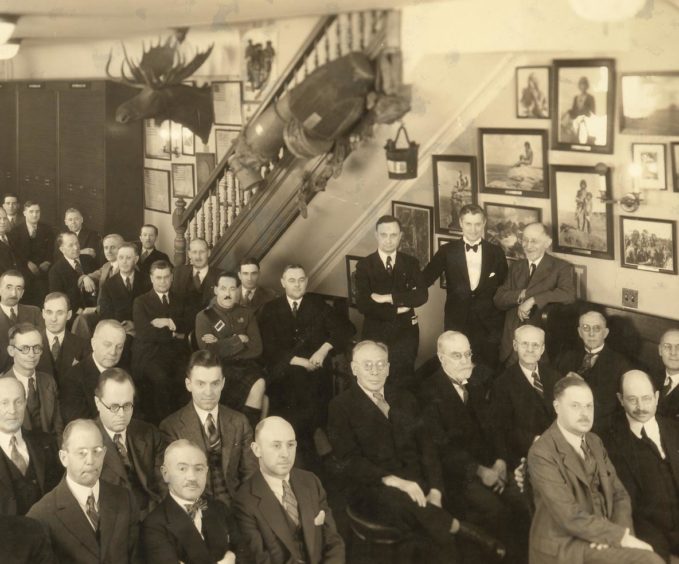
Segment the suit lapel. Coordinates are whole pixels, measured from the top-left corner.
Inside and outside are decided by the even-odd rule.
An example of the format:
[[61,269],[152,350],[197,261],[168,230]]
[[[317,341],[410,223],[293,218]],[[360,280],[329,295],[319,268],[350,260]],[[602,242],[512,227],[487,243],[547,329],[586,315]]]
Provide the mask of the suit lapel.
[[547,276],[551,272],[552,268],[552,259],[546,252],[538,265],[533,275],[528,284],[528,288],[531,288],[535,286]]
[[104,464],[117,474],[122,482],[126,484],[128,481],[127,473],[120,457],[117,452],[117,448],[104,428],[100,420],[96,420],[97,424],[100,429],[103,439],[104,445],[107,449],[105,455]]
[[613,514],[613,497],[612,484],[608,474],[603,454],[603,450],[598,443],[591,439],[591,433],[587,433],[586,437],[586,441],[590,451],[594,457],[597,465],[597,470],[599,475],[599,479],[607,508],[607,515],[610,516]]
[[148,444],[145,435],[137,431],[133,419],[127,429],[128,454],[132,460],[136,474],[144,488],[148,491],[148,486],[147,482],[148,478],[143,470],[147,467],[144,462],[147,458]]
[[465,244],[463,240],[459,240],[459,242],[452,243],[453,247],[452,252],[451,251],[453,261],[457,266],[459,268],[460,272],[464,273],[463,279],[465,280],[466,288],[467,290],[471,290],[471,287],[468,269],[466,261],[466,256],[464,244]]
[[[211,556],[205,543],[195,525],[185,510],[179,506],[173,498],[168,493],[163,502],[168,527],[179,540],[184,551],[189,558],[187,560],[193,562],[208,562],[214,560]],[[211,519],[209,506],[202,518],[204,528],[209,527],[208,524]]]
[[78,542],[79,542],[99,560],[99,554],[100,550],[97,541],[95,533],[89,521],[73,495],[70,491],[64,477],[55,490],[56,516],[62,523],[63,527],[69,531]]
[[29,454],[30,462],[33,466],[41,491],[45,493],[45,459],[42,451],[34,446],[32,439],[29,434],[23,436]]
[[584,484],[589,488],[589,484],[581,458],[563,436],[554,422],[552,429],[555,443],[562,457],[563,463]]
[[184,427],[179,435],[193,442],[205,448],[206,447],[200,420],[198,415],[193,407],[191,402],[186,406],[184,407],[181,415],[181,419]]
[[679,476],[679,437],[675,432],[675,428],[667,424],[663,417],[658,417],[657,420],[660,428],[661,440],[666,455],[671,467],[673,476]]
[[292,555],[296,552],[294,540],[289,526],[285,518],[283,508],[263,478],[259,470],[252,476],[251,487],[251,493],[259,499],[259,505],[263,518],[269,525],[274,533],[285,546]]
[[53,413],[54,405],[53,403],[54,399],[47,388],[47,384],[44,373],[40,375],[36,372],[35,374],[40,404],[40,416],[43,430],[47,431],[51,428],[50,421],[51,417],[49,416]]
[[290,483],[298,502],[298,506],[303,534],[308,555],[314,554],[315,546],[315,539],[314,508],[310,492],[300,481],[294,467],[290,475]]
[[[367,396],[363,390],[359,388],[358,384],[354,384],[353,392],[366,415],[368,417],[373,420],[373,422],[381,426],[389,426],[389,420],[381,411],[373,401]],[[393,408],[393,404],[389,402],[390,398],[387,390],[385,388],[385,400],[390,404],[390,408]],[[389,415],[391,418],[392,414],[390,409]]]
[[[99,512],[99,528],[101,557],[101,561],[105,561],[106,554],[109,546],[114,537],[116,532],[116,523],[118,519],[118,508],[120,501],[108,487],[105,482],[100,481]],[[123,539],[115,539],[118,543]]]
[[231,451],[231,446],[233,445],[235,438],[235,430],[230,418],[227,413],[224,407],[220,405],[218,414],[221,440],[221,459],[224,476],[228,475],[227,474]]

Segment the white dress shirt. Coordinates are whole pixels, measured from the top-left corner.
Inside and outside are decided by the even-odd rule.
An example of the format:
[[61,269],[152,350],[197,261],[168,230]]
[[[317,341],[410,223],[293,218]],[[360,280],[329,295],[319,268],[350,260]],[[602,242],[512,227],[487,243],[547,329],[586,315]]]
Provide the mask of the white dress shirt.
[[542,256],[537,259],[533,261],[528,260],[529,264],[529,272],[530,270],[530,266],[531,264],[535,264],[535,269],[536,271],[539,266],[539,265],[544,257],[544,253]]
[[65,331],[60,332],[62,333],[55,334],[46,329],[46,335],[49,349],[53,346],[55,336],[57,338],[60,348],[63,344],[64,337],[65,335]]
[[126,436],[126,428],[122,431],[118,432],[112,431],[109,429],[104,425],[101,426],[103,426],[105,431],[115,445],[114,436],[117,434],[121,435],[122,442],[126,447],[127,449]]
[[270,488],[281,505],[283,505],[283,487],[282,483],[284,480],[290,484],[290,474],[288,473],[285,478],[274,477],[262,472],[262,475],[265,481]]
[[218,418],[219,404],[216,405],[212,410],[208,411],[204,410],[199,407],[194,403],[193,406],[200,420],[201,424],[206,431],[206,421],[209,414],[212,414],[213,420],[216,428],[219,429],[218,424]]
[[[377,399],[372,395],[378,393],[381,394],[383,398],[384,396],[384,387],[380,388],[379,390],[373,391],[369,390],[365,388],[357,381],[359,387],[368,397],[376,406],[377,404]],[[386,402],[386,397],[385,400]]]
[[[188,514],[188,510],[186,509],[186,505],[193,505],[194,501],[185,500],[176,495],[170,489],[169,493],[175,502]],[[202,538],[203,537],[202,530],[202,510],[198,509],[194,518],[193,522]]]
[[163,296],[167,296],[167,297],[168,305],[170,301],[169,298],[169,292],[159,293],[160,292],[155,292],[159,298],[162,304],[163,298]]
[[207,274],[208,268],[206,265],[204,268],[198,269],[194,267],[193,270],[193,276],[194,278],[197,273],[200,281],[202,285],[202,283],[205,278]]
[[392,269],[395,268],[397,252],[395,251],[391,253],[385,253],[382,251],[378,249],[378,253],[381,260],[386,270],[387,264],[387,257],[391,257],[391,263]]
[[529,370],[529,369],[525,367],[519,362],[519,364],[518,362],[520,368],[530,385],[534,387],[534,381],[532,376],[533,372],[537,374],[539,378],[539,366],[538,368],[537,364],[534,370]]
[[87,514],[87,500],[92,493],[94,496],[95,504],[98,513],[100,512],[99,505],[99,496],[100,484],[98,479],[92,488],[78,484],[71,479],[67,473],[66,478],[66,482],[69,489],[75,498],[78,504],[88,520],[91,523]]
[[0,446],[7,457],[7,458],[11,460],[11,449],[10,442],[12,437],[16,436],[16,443],[18,452],[22,455],[28,465],[30,458],[27,446],[22,436],[21,428],[15,434],[7,433],[0,433]]
[[580,457],[584,459],[585,455],[581,447],[584,435],[578,435],[566,430],[557,422],[558,429],[562,434],[566,440],[573,448]]
[[[131,287],[132,286],[134,285],[134,271],[133,269],[130,273],[126,274],[120,273],[120,275],[123,281],[123,284],[126,284],[126,280],[129,279]],[[113,275],[112,273],[111,276]]]
[[659,427],[656,418],[654,417],[645,423],[642,423],[631,418],[626,414],[629,423],[630,429],[637,438],[641,439],[641,432],[644,428],[647,436],[657,447],[663,459],[665,459],[666,455],[662,446]]
[[470,288],[473,292],[477,288],[480,281],[482,264],[482,239],[478,239],[475,243],[470,242],[465,238],[463,238],[463,243],[470,245],[478,245],[476,252],[472,250],[467,251],[465,246],[465,256],[470,284]]
[[28,393],[29,389],[28,387],[30,376],[35,378],[34,384],[35,383],[36,392],[37,392],[38,386],[37,379],[37,375],[35,371],[30,375],[26,376],[19,374],[17,370],[14,370],[14,373],[17,379],[21,382],[25,389],[26,397],[28,397]]
[[106,367],[102,366],[96,359],[93,353],[92,355],[92,359],[99,372],[100,373],[102,373],[105,369],[106,371]]
[[11,310],[13,309],[16,315],[18,316],[18,304],[14,306],[10,307],[0,303],[0,307],[7,317],[9,319],[11,319]]
[[286,298],[289,304],[291,311],[293,310],[293,303],[297,302],[297,310],[299,311],[303,297],[297,299],[293,299],[286,295]]
[[679,383],[679,373],[674,374],[670,374],[666,369],[666,376],[664,384],[663,382],[663,387],[667,382],[669,378],[670,385],[671,385],[670,389],[667,393],[671,393],[676,387]]

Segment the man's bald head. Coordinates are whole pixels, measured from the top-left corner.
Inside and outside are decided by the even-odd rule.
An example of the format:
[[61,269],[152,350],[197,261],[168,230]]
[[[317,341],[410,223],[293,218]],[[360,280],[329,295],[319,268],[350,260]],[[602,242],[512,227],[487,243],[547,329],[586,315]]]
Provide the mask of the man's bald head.
[[295,431],[291,424],[283,418],[278,416],[270,416],[260,421],[256,426],[254,436],[256,443],[262,434],[266,437],[279,435],[283,434],[290,435],[295,439]]
[[285,419],[275,416],[270,416],[259,422],[255,430],[255,440],[251,446],[253,452],[259,460],[260,469],[263,474],[286,480],[295,461],[297,443],[294,429]]
[[0,378],[0,432],[11,434],[15,433],[21,428],[24,417],[26,405],[26,395],[24,386],[18,379],[13,376],[4,376]]
[[15,391],[21,395],[25,398],[26,397],[24,385],[15,377],[13,376],[4,376],[0,378],[0,403],[7,394]]
[[439,336],[437,340],[437,352],[445,354],[450,347],[454,347],[458,344],[464,344],[469,345],[468,339],[462,332],[449,330],[451,331],[446,331]]
[[659,394],[655,389],[654,383],[649,375],[643,371],[634,369],[623,373],[619,380],[620,390],[617,395],[622,406],[629,417],[641,423],[645,423],[655,416],[657,409]]

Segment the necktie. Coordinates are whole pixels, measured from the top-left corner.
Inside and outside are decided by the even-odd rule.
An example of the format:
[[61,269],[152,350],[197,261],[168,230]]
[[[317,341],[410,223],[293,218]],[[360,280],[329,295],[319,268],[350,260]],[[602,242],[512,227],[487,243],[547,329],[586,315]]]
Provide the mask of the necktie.
[[246,305],[249,305],[251,301],[253,291],[251,290],[246,290],[244,294],[245,302]]
[[60,353],[60,345],[59,340],[57,336],[55,336],[53,342],[51,346],[51,354],[55,362],[58,358]]
[[9,245],[8,239],[6,235],[3,234],[0,238],[4,244]]
[[544,397],[544,389],[541,380],[537,371],[533,371],[531,375],[533,381],[533,385],[541,397]]
[[10,310],[10,320],[14,325],[17,321],[17,315],[16,311],[14,307],[13,306]]
[[25,475],[27,470],[28,466],[27,462],[23,456],[19,451],[17,447],[17,440],[16,435],[13,435],[10,440],[10,456],[11,460],[22,474]]
[[31,376],[28,381],[27,407],[32,430],[42,430],[42,425],[40,415],[40,403],[35,381],[35,377]]
[[88,496],[86,503],[86,513],[95,531],[99,530],[98,529],[99,521],[99,517],[93,493]]
[[592,456],[583,434],[583,436],[581,440],[581,450],[585,461],[591,461]]
[[207,510],[207,501],[203,498],[199,498],[192,504],[185,504],[184,506],[190,518],[194,520],[199,511],[203,511]]
[[129,458],[127,449],[125,445],[122,440],[122,435],[119,433],[115,433],[113,439],[114,444],[121,458],[123,463],[128,469],[131,468],[131,463]]
[[29,228],[29,236],[31,239],[35,239],[37,232],[37,228],[34,226],[30,227]]
[[205,428],[207,436],[208,446],[209,450],[216,450],[220,445],[220,436],[217,430],[212,414],[210,412],[206,419]]
[[665,459],[660,449],[656,443],[649,437],[644,427],[642,425],[641,434],[641,438],[647,445],[651,447],[656,455],[662,459]]
[[129,276],[125,277],[125,285],[128,292],[132,292],[132,285],[131,280]]
[[455,383],[462,392],[462,400],[465,406],[468,400],[469,394],[466,383]]
[[200,275],[198,271],[196,271],[193,277],[193,284],[196,291],[200,291],[201,287],[201,282]]
[[147,259],[150,254],[150,251],[146,250],[145,249],[142,253],[141,257],[141,261],[143,262]]
[[592,368],[593,364],[593,359],[594,355],[591,352],[587,351],[583,358],[580,368],[578,370],[578,375],[584,376]]
[[79,260],[80,259],[74,259],[75,269],[78,275],[83,275],[83,272],[81,264]]
[[169,306],[169,301],[166,293],[162,295],[162,300],[161,300],[163,305],[165,306]]
[[390,407],[385,398],[383,394],[378,392],[373,392],[373,397],[376,401],[375,400],[376,405],[380,410],[387,419],[390,410]]
[[298,313],[298,303],[297,301],[293,301],[292,308],[292,314],[294,318],[296,318]]
[[470,250],[474,252],[477,252],[479,245],[479,244],[470,245],[466,243],[465,244],[465,248],[468,253]]
[[536,269],[536,267],[535,263],[531,263],[529,269],[529,280],[532,278]]
[[386,267],[387,273],[391,276],[393,272],[392,258],[391,256],[387,256],[386,263]]
[[283,491],[282,504],[288,515],[295,525],[299,526],[300,521],[298,503],[296,498],[290,486],[286,480],[282,480]]
[[664,383],[662,390],[662,397],[664,397],[668,395],[672,389],[672,382],[671,377],[667,376]]

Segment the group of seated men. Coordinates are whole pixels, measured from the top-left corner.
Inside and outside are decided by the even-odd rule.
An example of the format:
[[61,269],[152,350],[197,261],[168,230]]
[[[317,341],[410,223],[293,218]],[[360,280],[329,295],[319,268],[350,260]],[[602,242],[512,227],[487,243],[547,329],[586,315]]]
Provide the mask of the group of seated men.
[[[69,209],[57,247],[61,257],[26,255],[17,240],[34,241],[40,206],[26,202],[23,223],[0,208],[0,262],[0,305],[0,544],[11,562],[272,562],[344,563],[345,549],[316,470],[336,485],[354,514],[401,531],[412,557],[434,562],[586,563],[603,562],[662,562],[679,553],[679,439],[679,329],[665,332],[658,346],[667,373],[648,375],[606,344],[606,318],[596,310],[582,311],[577,328],[583,346],[548,360],[539,320],[546,305],[575,301],[571,265],[547,253],[552,240],[542,223],[524,227],[524,259],[508,265],[500,249],[484,240],[485,214],[477,205],[465,206],[459,215],[463,238],[441,248],[422,272],[417,260],[398,250],[402,231],[397,219],[384,215],[376,224],[377,251],[358,262],[355,303],[365,318],[360,342],[353,344],[354,326],[320,296],[307,292],[307,275],[301,264],[286,265],[281,276],[282,295],[259,285],[259,261],[245,258],[237,273],[222,272],[209,265],[209,247],[202,238],[189,241],[190,264],[175,267],[155,246],[157,228],[143,225],[138,243],[127,243],[116,234],[104,236],[101,261],[95,233],[81,243],[82,214]],[[416,371],[420,324],[415,309],[428,301],[428,287],[444,273],[447,285],[444,330],[436,342],[437,356]],[[347,389],[334,396],[333,361],[348,352],[352,377]],[[89,342],[69,329],[76,323],[93,328]],[[28,302],[39,297],[42,310]]]

